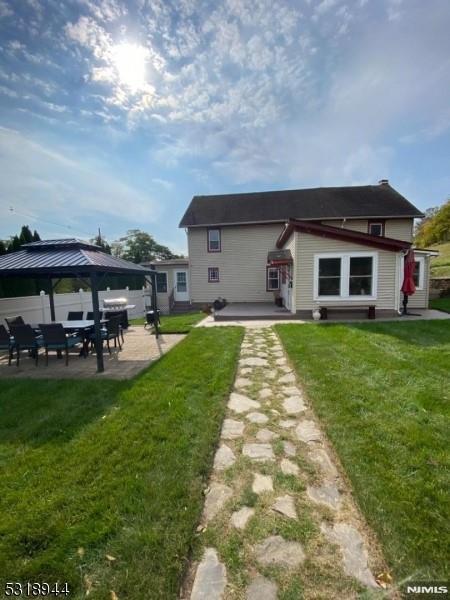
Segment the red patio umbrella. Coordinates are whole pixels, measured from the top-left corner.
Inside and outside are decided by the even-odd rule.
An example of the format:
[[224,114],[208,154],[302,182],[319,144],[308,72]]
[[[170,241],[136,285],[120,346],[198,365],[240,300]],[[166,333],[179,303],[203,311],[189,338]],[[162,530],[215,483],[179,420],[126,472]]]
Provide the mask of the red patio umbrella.
[[415,259],[413,250],[409,249],[404,259],[404,276],[403,283],[401,289],[403,293],[403,313],[404,315],[408,314],[407,311],[408,296],[409,296],[415,293],[416,289],[414,281]]

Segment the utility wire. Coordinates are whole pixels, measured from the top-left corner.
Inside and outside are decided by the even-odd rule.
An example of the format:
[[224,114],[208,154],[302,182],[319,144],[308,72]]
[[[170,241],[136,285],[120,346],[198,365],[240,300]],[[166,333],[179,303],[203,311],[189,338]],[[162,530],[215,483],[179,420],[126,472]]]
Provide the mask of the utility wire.
[[[22,216],[33,219],[36,221],[53,225],[59,227],[69,229],[73,231],[73,229],[70,225],[66,225],[37,217],[35,215],[28,213],[24,211],[19,211],[10,205],[9,210],[10,212],[17,215]],[[81,229],[77,229],[78,232],[87,235],[91,238],[93,236],[92,232],[87,232]]]

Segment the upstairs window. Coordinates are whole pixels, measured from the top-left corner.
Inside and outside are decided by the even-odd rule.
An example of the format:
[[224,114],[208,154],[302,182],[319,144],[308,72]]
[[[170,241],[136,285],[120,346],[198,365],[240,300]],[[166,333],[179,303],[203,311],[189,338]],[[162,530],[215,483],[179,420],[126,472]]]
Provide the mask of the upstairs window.
[[369,221],[368,224],[368,233],[371,235],[380,237],[384,236],[384,222],[382,221]]
[[207,235],[208,237],[208,252],[221,252],[221,229],[208,229]]
[[167,293],[167,273],[163,272],[157,272],[156,275],[156,285],[157,293]]
[[269,267],[267,270],[267,291],[276,291],[280,289],[280,273],[278,268]]

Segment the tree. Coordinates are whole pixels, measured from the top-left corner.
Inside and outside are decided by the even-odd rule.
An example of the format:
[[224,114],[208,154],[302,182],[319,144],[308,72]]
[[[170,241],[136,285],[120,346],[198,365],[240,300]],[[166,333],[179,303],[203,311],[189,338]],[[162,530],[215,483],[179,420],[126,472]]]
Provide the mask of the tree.
[[90,242],[100,247],[105,253],[110,254],[111,254],[111,247],[107,242],[101,235],[100,230],[99,231],[98,235],[94,238],[90,240]]
[[158,243],[154,239],[150,234],[137,229],[128,230],[126,236],[113,245],[113,253],[118,256],[135,263],[150,262],[155,260],[179,258],[169,248]]
[[35,230],[34,229],[33,237],[33,241],[41,241],[41,239],[37,231]]
[[22,225],[21,231],[19,237],[20,245],[33,242],[33,235],[30,230],[28,225],[24,225],[23,227]]
[[434,207],[426,210],[424,218],[418,224],[415,231],[415,242],[418,247],[426,247],[430,245],[442,243],[450,241],[450,199],[440,207]]
[[6,246],[3,240],[0,240],[0,256],[5,254],[7,251]]

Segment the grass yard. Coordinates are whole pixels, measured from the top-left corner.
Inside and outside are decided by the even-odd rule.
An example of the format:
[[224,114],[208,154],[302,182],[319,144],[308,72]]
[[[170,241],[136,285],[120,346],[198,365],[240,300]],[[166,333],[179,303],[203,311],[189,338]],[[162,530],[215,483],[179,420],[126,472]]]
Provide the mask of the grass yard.
[[378,534],[387,560],[397,580],[406,577],[445,580],[448,576],[448,561],[450,509],[449,504],[449,465],[450,321],[418,321],[409,323],[302,325],[280,325],[276,328],[316,411],[345,468],[354,488],[355,497],[373,530]]
[[0,388],[0,581],[2,591],[5,581],[69,582],[72,599],[88,598],[106,600],[113,598],[139,600],[176,598],[203,504],[203,487],[210,470],[228,395],[234,378],[242,330],[237,328],[197,329],[137,378],[127,382],[100,380],[68,381],[4,380]]
[[430,308],[435,309],[450,313],[450,296],[447,297],[439,298],[438,298],[431,300],[430,301]]
[[[199,322],[207,316],[205,313],[199,311],[197,312],[192,312],[176,315],[161,316],[161,333],[172,334],[178,334],[187,333]],[[145,318],[139,318],[137,319],[133,319],[129,322],[134,325],[145,325]]]
[[431,259],[431,277],[450,277],[450,241],[442,244],[437,245],[430,247],[434,250],[439,251],[439,256]]

